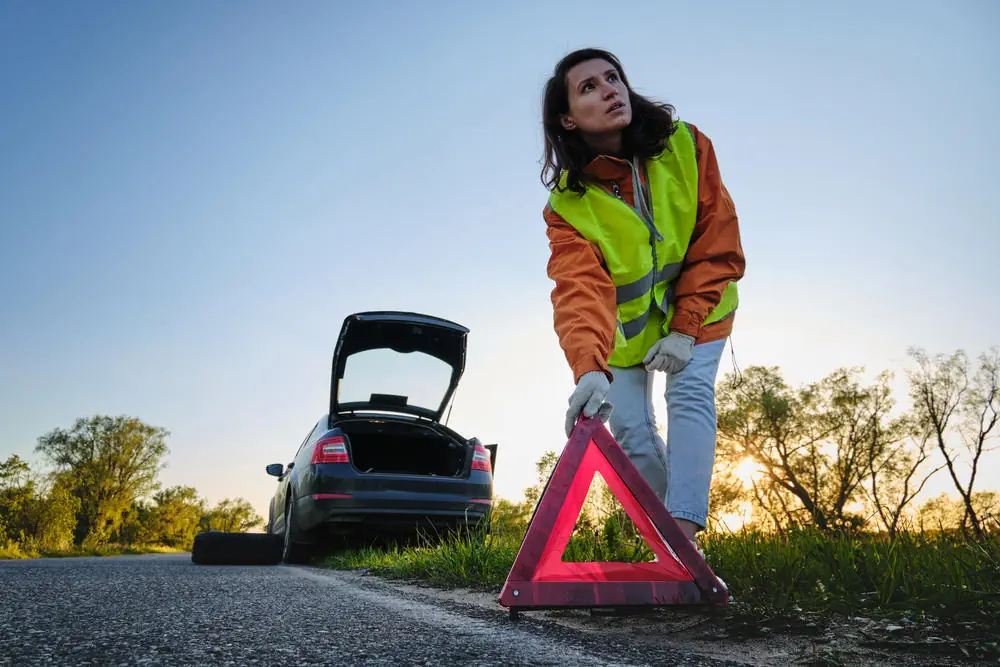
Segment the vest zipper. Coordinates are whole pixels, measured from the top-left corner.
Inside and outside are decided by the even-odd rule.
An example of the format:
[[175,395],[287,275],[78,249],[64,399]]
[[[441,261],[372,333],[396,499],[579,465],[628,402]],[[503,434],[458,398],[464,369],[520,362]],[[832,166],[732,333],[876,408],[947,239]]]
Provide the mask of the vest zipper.
[[[649,234],[649,242],[651,251],[654,276],[659,272],[656,242],[663,240],[663,236],[656,227],[654,222],[651,202],[646,202],[645,189],[642,184],[637,165],[637,157],[635,161],[631,161],[633,181],[633,190],[636,206],[630,206],[647,227]],[[621,193],[621,188],[616,179],[611,182],[613,195],[627,205]],[[650,299],[651,307],[659,307],[656,301],[655,286],[650,290]]]
[[658,241],[662,241],[663,237],[653,222],[651,206],[646,203],[641,181],[636,177],[635,182],[639,184],[634,191],[636,198],[636,203],[639,203],[641,196],[642,204],[638,207],[629,205],[624,199],[622,195],[620,186],[616,180],[611,182],[613,196],[627,205],[643,221],[651,235]]
[[633,190],[636,204],[635,208],[646,225],[649,231],[649,242],[651,251],[654,276],[654,284],[650,291],[650,308],[657,307],[655,287],[655,278],[659,273],[659,269],[656,243],[663,240],[663,236],[656,227],[653,217],[652,202],[647,200],[645,187],[643,186],[640,174],[638,157],[629,162],[632,168]]
[[652,201],[647,201],[646,190],[642,183],[638,166],[638,159],[631,163],[635,197],[637,206],[635,207],[643,220],[647,225],[652,236],[658,241],[663,241],[663,236],[655,226],[653,218]]

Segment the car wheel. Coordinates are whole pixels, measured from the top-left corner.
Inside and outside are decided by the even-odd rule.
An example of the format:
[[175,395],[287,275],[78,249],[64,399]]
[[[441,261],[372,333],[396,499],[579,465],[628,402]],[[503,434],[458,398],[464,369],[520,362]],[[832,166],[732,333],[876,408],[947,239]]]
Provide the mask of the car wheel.
[[281,562],[282,554],[282,541],[281,536],[264,533],[240,533],[213,531],[196,534],[191,551],[191,562],[200,565],[275,565]]
[[282,558],[286,563],[293,564],[300,564],[308,561],[308,545],[301,542],[302,537],[300,531],[295,527],[294,520],[294,503],[290,500],[286,503],[284,523]]

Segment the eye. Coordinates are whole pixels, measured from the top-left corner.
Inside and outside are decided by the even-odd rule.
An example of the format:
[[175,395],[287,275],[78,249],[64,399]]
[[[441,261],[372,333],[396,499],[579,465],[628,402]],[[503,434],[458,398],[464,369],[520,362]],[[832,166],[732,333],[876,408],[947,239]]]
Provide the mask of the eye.
[[620,79],[616,73],[610,73],[608,76],[608,81],[612,83],[616,82]]
[[594,88],[593,83],[588,82],[584,84],[581,88],[581,92],[587,92],[592,89]]

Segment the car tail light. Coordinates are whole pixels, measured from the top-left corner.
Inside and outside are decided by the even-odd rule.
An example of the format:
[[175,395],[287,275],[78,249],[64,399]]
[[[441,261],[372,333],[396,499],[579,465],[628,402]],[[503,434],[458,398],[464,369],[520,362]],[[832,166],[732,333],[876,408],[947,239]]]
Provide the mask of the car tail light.
[[320,439],[315,446],[311,461],[312,464],[333,463],[349,463],[349,457],[346,446],[345,439],[341,436],[333,436]]
[[478,470],[492,473],[489,453],[483,445],[476,443],[471,466],[472,470]]

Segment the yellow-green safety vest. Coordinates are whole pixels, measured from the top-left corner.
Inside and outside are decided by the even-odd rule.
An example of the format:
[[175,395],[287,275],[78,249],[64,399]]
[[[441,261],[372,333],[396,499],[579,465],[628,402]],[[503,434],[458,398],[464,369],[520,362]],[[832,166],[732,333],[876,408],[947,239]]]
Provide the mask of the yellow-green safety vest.
[[[696,221],[698,201],[698,173],[694,137],[686,123],[680,122],[668,142],[669,150],[647,161],[648,197],[643,196],[637,161],[631,161],[636,207],[628,206],[615,185],[614,193],[588,183],[582,196],[567,189],[553,191],[549,198],[550,207],[587,239],[600,248],[617,293],[617,327],[613,350],[607,362],[613,366],[626,367],[640,364],[650,347],[667,333],[674,312],[673,293]],[[721,301],[704,320],[703,325],[716,322],[732,314],[738,306],[737,282],[731,281],[724,291]],[[565,188],[565,173],[561,184]]]

